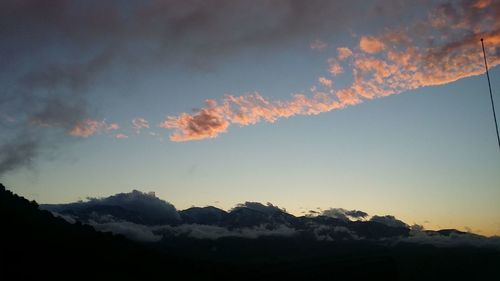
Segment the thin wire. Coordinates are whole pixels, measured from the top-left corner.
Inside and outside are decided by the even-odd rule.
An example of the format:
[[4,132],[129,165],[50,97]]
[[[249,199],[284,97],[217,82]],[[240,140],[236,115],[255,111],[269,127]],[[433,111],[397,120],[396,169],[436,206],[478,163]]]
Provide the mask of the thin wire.
[[498,144],[500,150],[500,139],[497,121],[496,115],[493,98],[490,80],[489,73],[486,56],[483,39],[482,37],[481,39],[482,48],[483,52],[484,60],[486,71],[487,78],[489,89],[490,96],[492,107],[495,124],[496,131]]

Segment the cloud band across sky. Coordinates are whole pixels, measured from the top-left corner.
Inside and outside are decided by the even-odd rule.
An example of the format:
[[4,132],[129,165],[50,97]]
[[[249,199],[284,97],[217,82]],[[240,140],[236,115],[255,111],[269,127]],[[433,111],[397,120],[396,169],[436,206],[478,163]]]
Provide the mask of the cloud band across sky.
[[[442,85],[464,78],[484,73],[484,63],[481,50],[480,39],[484,37],[489,63],[492,68],[500,63],[500,2],[484,1],[471,1],[451,2],[440,5],[425,18],[412,25],[388,30],[378,36],[361,36],[358,45],[353,48],[341,47],[328,61],[331,79],[320,76],[318,85],[312,87],[309,94],[293,93],[290,100],[269,100],[257,92],[239,96],[227,95],[220,101],[210,99],[205,101],[204,107],[192,113],[182,113],[176,116],[169,116],[161,123],[160,127],[174,130],[169,139],[176,142],[213,138],[228,131],[230,125],[248,126],[262,121],[271,122],[298,115],[314,115],[358,104],[366,100],[387,96],[422,87]],[[350,69],[353,81],[350,86],[342,89],[334,89],[335,81],[346,69]]]

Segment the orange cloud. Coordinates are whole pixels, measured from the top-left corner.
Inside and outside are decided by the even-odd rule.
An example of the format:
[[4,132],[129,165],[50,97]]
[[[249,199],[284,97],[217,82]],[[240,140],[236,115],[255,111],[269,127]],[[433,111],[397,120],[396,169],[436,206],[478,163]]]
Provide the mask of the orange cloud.
[[330,58],[328,61],[329,67],[329,69],[328,69],[331,75],[336,76],[343,73],[344,71],[344,70],[341,64],[334,58]]
[[359,45],[360,49],[365,52],[370,54],[374,54],[380,52],[385,49],[385,44],[379,39],[375,37],[366,36],[362,36],[360,40]]
[[489,0],[476,0],[472,5],[474,8],[481,9],[488,7],[491,3],[493,1]]
[[107,124],[104,120],[100,121],[89,118],[78,122],[74,127],[69,130],[69,134],[73,136],[86,138],[97,133],[104,131],[108,131],[115,130],[119,129],[119,125],[115,123]]
[[[220,104],[213,100],[208,100],[204,108],[192,114],[184,113],[174,117],[170,116],[162,123],[162,127],[175,130],[169,138],[174,141],[183,141],[216,137],[218,134],[226,132],[231,124],[243,126],[251,125],[261,121],[274,122],[281,118],[286,118],[298,115],[314,115],[358,104],[366,100],[383,97],[422,87],[442,85],[464,78],[484,73],[484,64],[480,42],[480,38],[484,37],[490,66],[494,67],[500,64],[500,25],[500,3],[496,3],[496,9],[485,9],[484,20],[490,22],[493,18],[495,23],[487,25],[472,14],[471,9],[460,8],[446,17],[453,17],[455,24],[443,27],[436,27],[435,22],[427,20],[419,22],[412,27],[404,27],[400,30],[390,30],[378,36],[362,36],[358,50],[337,49],[338,57],[328,59],[329,71],[334,76],[345,71],[338,61],[351,57],[349,64],[353,79],[352,85],[334,92],[325,93],[317,90],[316,86],[311,87],[311,94],[293,94],[289,101],[269,100],[257,93],[240,96],[226,96]],[[334,82],[321,76],[317,82],[329,89]],[[438,14],[431,14],[430,18],[439,18],[441,11],[434,11]],[[424,40],[428,38],[436,38],[437,33],[439,40]],[[477,26],[484,26],[479,32]]]
[[106,129],[107,130],[116,130],[120,128],[120,126],[116,123],[112,123],[108,125]]
[[318,78],[319,83],[325,87],[330,88],[332,87],[332,80],[328,79],[324,77],[319,77],[319,80]]
[[342,61],[352,56],[353,54],[353,53],[349,48],[345,47],[339,47],[341,48],[337,48],[338,58],[339,61]]
[[216,137],[218,134],[226,131],[229,124],[225,116],[225,111],[224,107],[219,106],[215,100],[206,100],[206,108],[204,108],[192,115],[184,113],[177,117],[169,117],[159,125],[163,128],[176,129],[176,131],[169,137],[173,141],[177,141],[196,140]]
[[213,138],[226,131],[230,124],[234,124],[242,126],[251,125],[261,121],[264,121],[272,123],[281,118],[286,118],[297,115],[314,115],[344,106],[333,98],[335,96],[320,92],[315,92],[310,98],[302,94],[294,94],[291,100],[286,102],[278,101],[269,101],[257,93],[240,96],[226,96],[221,104],[211,100],[206,101],[206,107],[193,114],[183,113],[176,117],[169,116],[159,126],[163,128],[174,129],[174,133],[169,137],[173,141],[179,141],[198,140],[208,138]]

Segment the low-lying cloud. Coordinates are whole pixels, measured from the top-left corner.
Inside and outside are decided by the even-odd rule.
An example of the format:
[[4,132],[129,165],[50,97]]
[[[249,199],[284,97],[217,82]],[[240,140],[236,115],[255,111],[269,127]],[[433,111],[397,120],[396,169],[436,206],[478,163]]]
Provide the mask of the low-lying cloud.
[[[258,239],[262,237],[311,237],[319,241],[339,241],[368,240],[361,236],[352,229],[345,226],[321,224],[309,224],[307,230],[299,229],[283,224],[264,224],[251,227],[232,228],[223,226],[199,224],[161,225],[145,225],[117,219],[112,216],[94,214],[93,218],[86,222],[99,231],[122,235],[132,240],[142,242],[159,242],[164,238],[183,237],[187,238],[215,240],[223,238],[231,238]],[[500,236],[486,237],[471,233],[453,230],[437,231],[431,231],[420,228],[412,227],[409,235],[384,238],[379,241],[385,244],[412,243],[430,245],[441,247],[471,246],[500,249]],[[408,225],[392,216],[381,216],[385,219],[381,222],[392,227],[409,227]],[[62,218],[71,223],[75,223],[78,219],[70,215],[65,215],[53,212],[57,216]],[[378,222],[381,217],[375,216],[370,220]],[[369,240],[375,243],[379,240]],[[391,221],[398,223],[387,223]]]
[[392,227],[400,227],[407,228],[408,226],[407,224],[402,221],[397,219],[393,216],[389,215],[383,216],[379,216],[375,215],[369,220],[375,222],[376,222]]
[[405,242],[432,245],[440,247],[474,246],[479,247],[490,248],[494,248],[500,250],[500,237],[498,236],[486,237],[472,233],[468,232],[452,231],[454,230],[448,231],[444,234],[439,232],[431,231],[427,231],[422,228],[422,229],[412,231],[410,236],[401,239],[397,241]]
[[153,233],[152,229],[148,226],[125,221],[121,221],[100,223],[92,221],[88,223],[99,231],[106,232],[110,232],[114,234],[118,234],[123,235],[128,238],[132,240],[144,242],[157,242],[161,240],[162,236]]
[[288,213],[284,209],[270,203],[248,202],[238,204],[228,212],[211,206],[202,208],[194,207],[179,211],[171,204],[158,198],[152,193],[146,193],[135,190],[128,193],[121,193],[103,198],[90,198],[84,202],[50,205],[41,205],[42,209],[48,210],[71,223],[78,221],[93,226],[96,230],[123,235],[133,240],[147,242],[158,242],[163,239],[184,238],[216,240],[226,238],[258,239],[264,237],[275,237],[335,242],[350,241],[366,241],[387,244],[409,243],[428,244],[442,247],[466,245],[500,248],[500,241],[498,237],[488,237],[452,229],[438,230],[426,230],[420,225],[411,226],[391,215],[377,215],[369,216],[366,212],[341,208],[332,208],[298,217]]
[[331,209],[324,210],[322,213],[323,216],[326,216],[347,221],[350,219],[363,219],[367,217],[368,215],[367,213],[362,211],[356,210],[348,210],[341,208],[329,208]]
[[294,229],[284,225],[280,225],[272,227],[261,225],[253,227],[247,227],[232,229],[217,226],[194,224],[185,224],[178,226],[162,226],[155,229],[158,232],[170,236],[184,236],[197,239],[209,239],[213,240],[228,237],[234,237],[252,239],[256,239],[265,236],[270,236],[289,237],[294,235],[298,232]]

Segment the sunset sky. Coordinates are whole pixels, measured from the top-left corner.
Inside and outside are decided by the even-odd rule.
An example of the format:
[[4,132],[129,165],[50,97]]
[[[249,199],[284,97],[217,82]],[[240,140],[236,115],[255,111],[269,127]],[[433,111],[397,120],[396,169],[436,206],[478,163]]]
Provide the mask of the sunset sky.
[[234,0],[98,1],[23,1],[0,1],[0,83],[0,181],[19,194],[42,203],[62,203],[134,190],[150,191],[181,209],[209,205],[227,209],[244,201],[271,202],[298,216],[310,210],[334,207],[363,210],[371,215],[393,215],[409,224],[418,223],[429,229],[454,228],[486,235],[500,235],[500,151],[497,142],[480,39],[484,38],[495,102],[500,112],[500,7],[499,0],[419,1]]

